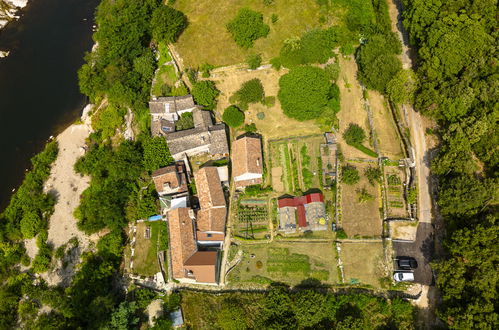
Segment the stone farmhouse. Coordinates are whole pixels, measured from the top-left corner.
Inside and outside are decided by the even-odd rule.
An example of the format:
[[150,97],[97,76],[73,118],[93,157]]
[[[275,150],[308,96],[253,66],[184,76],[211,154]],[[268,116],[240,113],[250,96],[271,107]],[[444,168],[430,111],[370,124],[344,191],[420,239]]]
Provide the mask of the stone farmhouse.
[[218,172],[216,167],[204,167],[195,172],[195,181],[199,199],[200,209],[197,215],[197,239],[200,244],[209,245],[221,246],[224,240],[225,226],[227,210],[225,197]]
[[199,251],[195,238],[194,213],[190,208],[176,208],[168,212],[168,218],[169,234],[170,238],[169,243],[171,272],[174,279],[181,280],[188,282],[207,283],[216,283],[218,276],[218,251]]
[[278,200],[279,224],[279,231],[287,233],[292,233],[296,231],[297,227],[302,231],[314,231],[327,230],[328,221],[327,220],[324,198],[322,193],[313,193],[298,197],[286,197]]
[[263,168],[262,149],[261,141],[259,137],[252,137],[246,136],[234,141],[232,145],[232,172],[236,188],[243,188],[249,185],[260,184],[262,183]]
[[[205,153],[210,154],[215,157],[227,157],[229,154],[229,149],[225,123],[214,124],[211,112],[202,110],[195,105],[191,95],[187,95],[180,97],[163,97],[156,100],[152,100],[149,104],[151,116],[151,132],[153,136],[165,136],[172,157],[176,160],[184,159],[187,156],[192,156]],[[186,112],[192,112],[193,116],[194,128],[180,131],[175,131],[175,123],[181,114]]]
[[184,161],[178,161],[173,164],[163,168],[161,168],[153,172],[152,177],[156,190],[159,196],[162,212],[164,215],[168,210],[183,207],[187,207],[189,204],[188,181],[188,175]]

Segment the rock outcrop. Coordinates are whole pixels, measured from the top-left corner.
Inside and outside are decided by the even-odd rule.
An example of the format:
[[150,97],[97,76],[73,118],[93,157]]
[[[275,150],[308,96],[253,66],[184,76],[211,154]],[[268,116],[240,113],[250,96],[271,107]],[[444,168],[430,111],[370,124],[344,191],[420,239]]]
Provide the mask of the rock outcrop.
[[28,1],[29,0],[0,0],[0,29],[4,27],[8,22],[18,18],[18,16],[16,16],[16,11],[17,13],[18,9],[23,8],[27,5]]

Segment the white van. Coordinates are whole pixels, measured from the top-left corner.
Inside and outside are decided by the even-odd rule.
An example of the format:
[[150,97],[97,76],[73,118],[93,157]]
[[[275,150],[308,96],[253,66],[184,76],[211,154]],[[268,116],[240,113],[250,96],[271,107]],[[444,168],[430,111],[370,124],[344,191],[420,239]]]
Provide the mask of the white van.
[[409,281],[414,281],[414,274],[411,272],[406,272],[398,271],[396,272],[395,272],[393,277],[396,282]]

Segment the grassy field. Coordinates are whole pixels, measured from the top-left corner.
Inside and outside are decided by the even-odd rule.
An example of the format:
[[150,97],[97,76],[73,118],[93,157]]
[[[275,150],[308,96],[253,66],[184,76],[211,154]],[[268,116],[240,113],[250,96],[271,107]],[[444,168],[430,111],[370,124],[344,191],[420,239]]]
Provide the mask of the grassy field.
[[[137,223],[137,227],[135,249],[135,253],[133,257],[133,273],[144,276],[151,276],[160,271],[157,255],[158,249],[157,251],[160,228],[158,226],[166,226],[166,222],[158,222],[152,223],[143,222]],[[145,239],[145,231],[148,226],[150,229],[150,239]]]
[[[381,206],[380,188],[377,182],[373,187],[363,173],[369,165],[376,166],[376,163],[358,162],[352,162],[351,165],[355,166],[359,172],[360,178],[359,182],[354,185],[349,185],[342,183],[342,200],[341,204],[342,212],[342,227],[349,237],[359,236],[370,237],[379,237],[382,233],[382,223],[379,210]],[[364,188],[374,197],[372,200],[360,203],[359,201],[358,190]]]
[[[261,54],[264,59],[269,59],[278,55],[284,40],[293,37],[300,37],[304,32],[317,27],[331,25],[335,20],[331,13],[322,13],[316,0],[275,0],[272,5],[265,6],[263,0],[228,0],[218,3],[207,0],[176,0],[174,7],[180,10],[187,16],[189,24],[177,42],[176,47],[183,59],[185,67],[197,67],[203,64],[208,63],[217,66],[222,66],[244,62],[248,54]],[[258,39],[250,50],[244,50],[236,44],[226,29],[226,24],[235,17],[239,9],[246,7],[255,10],[263,14],[264,22],[270,26],[270,32],[267,37]],[[278,20],[275,24],[271,23],[271,14],[278,15]],[[325,23],[320,23],[321,16],[325,19]]]
[[321,171],[319,167],[320,149],[320,144],[325,142],[323,136],[313,136],[304,138],[296,138],[289,140],[281,140],[269,142],[272,171],[272,179],[274,190],[278,192],[295,192],[299,190],[306,191],[312,188],[322,188],[320,175]]
[[390,158],[397,159],[403,158],[403,155],[401,147],[401,143],[396,131],[395,123],[391,117],[390,111],[386,103],[386,99],[379,93],[375,91],[368,91],[369,98],[369,102],[373,116],[375,129],[377,135],[380,152],[385,156]]
[[367,284],[378,287],[380,286],[379,279],[386,276],[383,254],[383,246],[381,242],[368,243],[360,242],[358,243],[342,243],[340,255],[344,268],[345,282],[354,284],[358,283]]
[[332,243],[313,243],[281,242],[274,242],[270,244],[247,244],[239,246],[243,251],[243,258],[239,264],[229,275],[229,281],[235,284],[267,284],[273,281],[283,282],[291,285],[295,285],[308,278],[314,278],[326,283],[335,284],[338,280],[336,262]]
[[[370,135],[367,113],[364,107],[362,92],[361,86],[357,80],[357,65],[353,57],[345,58],[340,55],[340,74],[337,83],[340,90],[341,100],[341,109],[337,116],[339,120],[340,132],[342,134],[337,134],[338,141],[341,145],[342,151],[346,158],[371,158],[363,152],[352,146],[346,144],[342,137],[343,132],[347,129],[350,123],[355,123],[364,129],[366,136]],[[363,144],[373,150],[366,140]]]

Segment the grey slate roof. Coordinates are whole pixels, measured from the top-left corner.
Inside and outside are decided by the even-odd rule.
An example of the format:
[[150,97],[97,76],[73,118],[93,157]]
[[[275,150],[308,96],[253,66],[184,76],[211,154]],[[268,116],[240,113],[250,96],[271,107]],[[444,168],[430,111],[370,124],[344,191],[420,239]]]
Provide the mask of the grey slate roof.
[[209,153],[214,154],[228,154],[229,150],[225,128],[225,124],[222,123],[214,125],[207,128],[200,127],[166,134],[166,140],[170,151],[172,155],[188,151],[188,150],[204,146],[208,146]]
[[195,107],[194,101],[192,95],[186,95],[184,96],[160,97],[155,100],[150,100],[149,105],[150,113],[165,113],[165,105],[168,104],[169,106],[169,113],[172,113],[188,109]]

